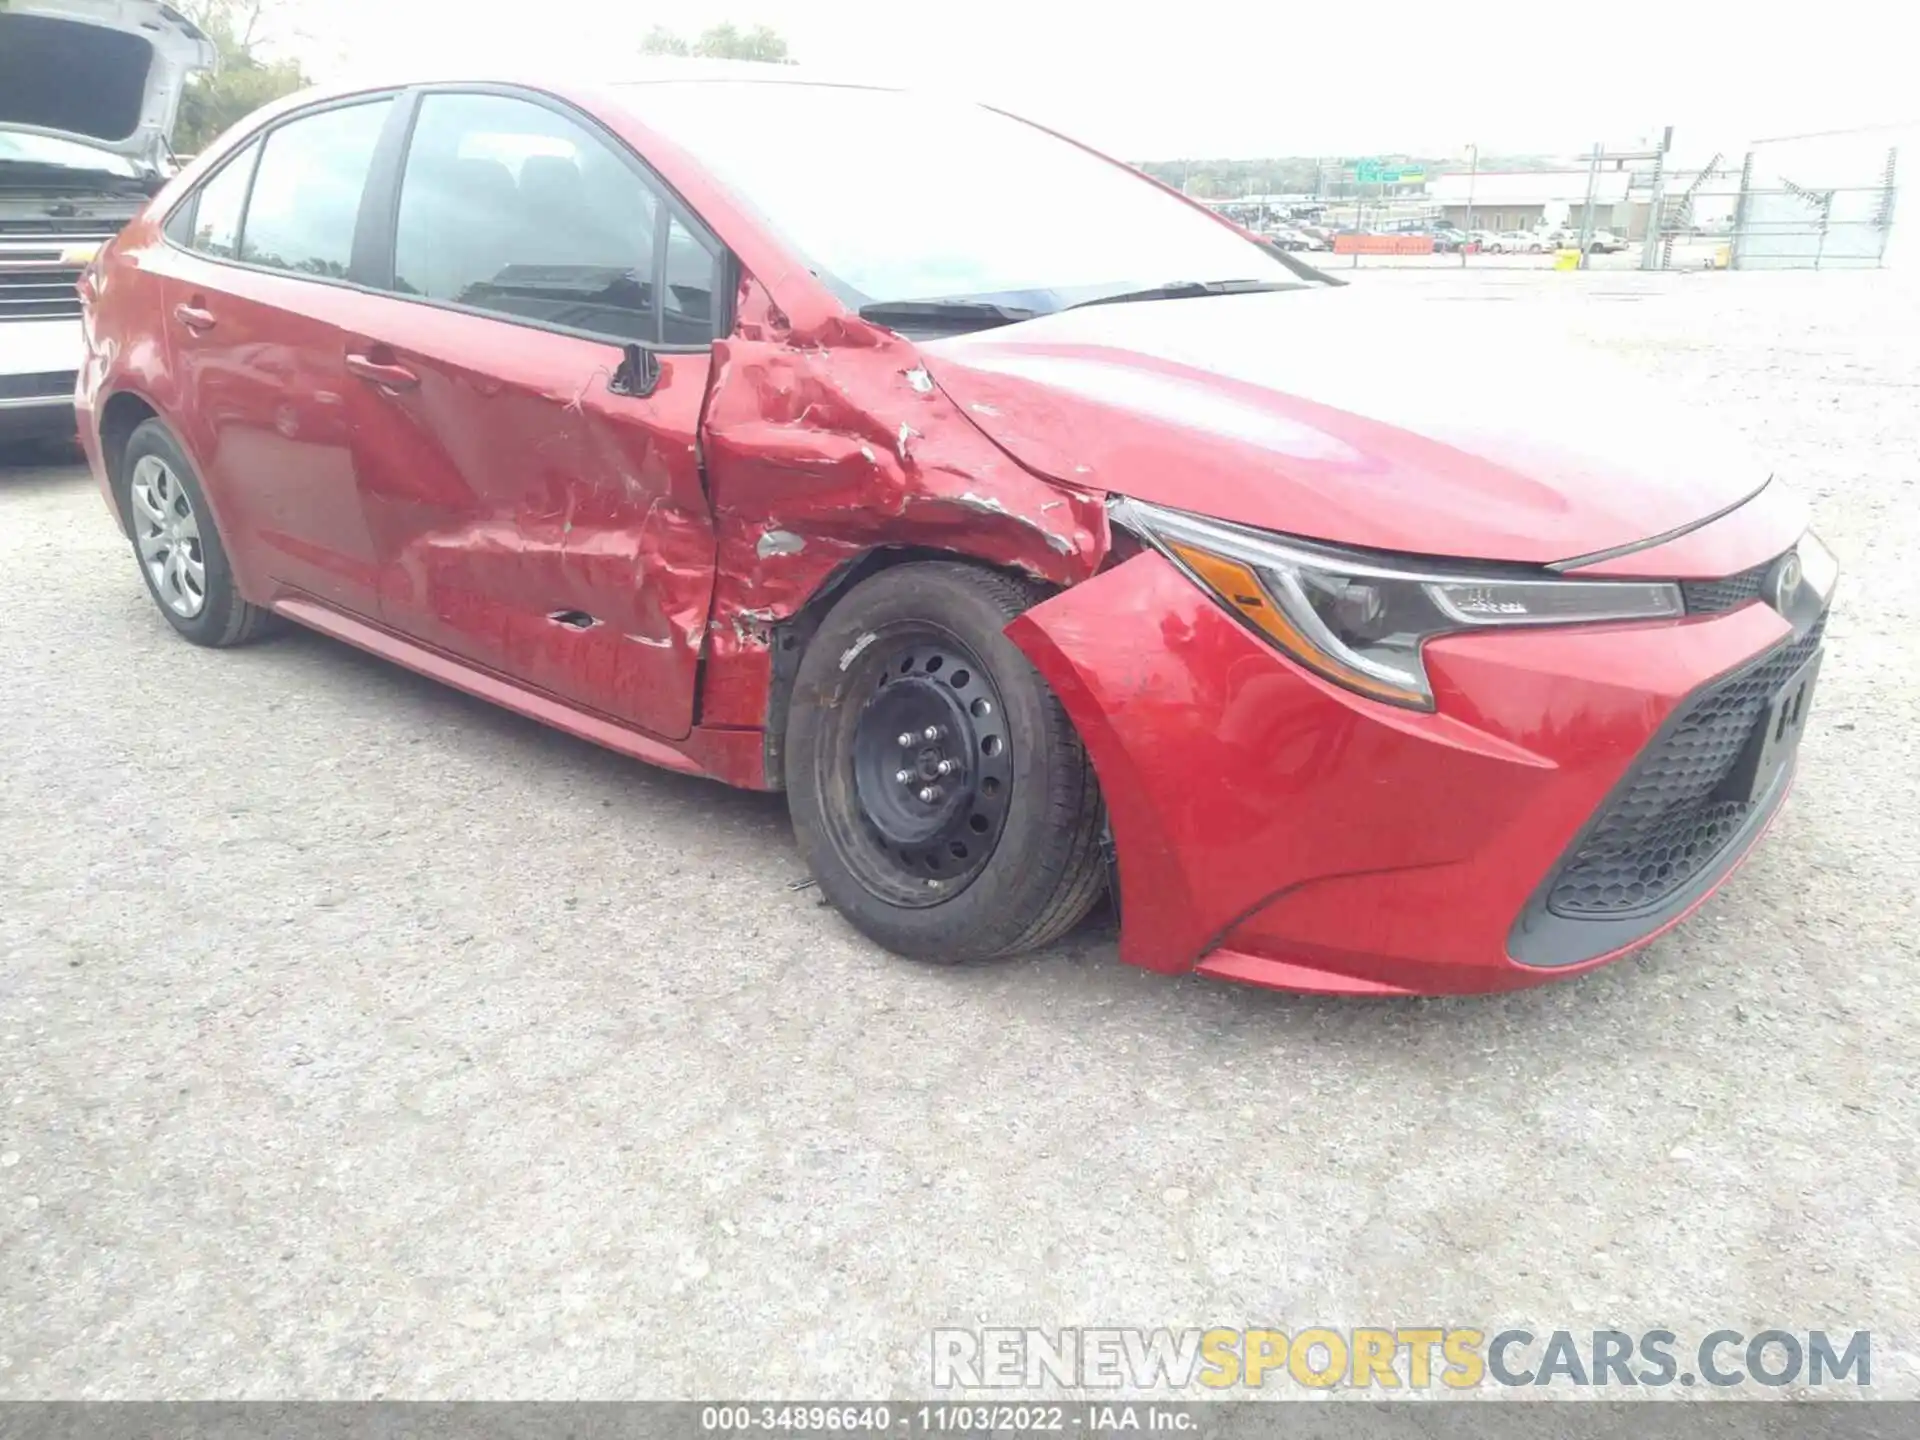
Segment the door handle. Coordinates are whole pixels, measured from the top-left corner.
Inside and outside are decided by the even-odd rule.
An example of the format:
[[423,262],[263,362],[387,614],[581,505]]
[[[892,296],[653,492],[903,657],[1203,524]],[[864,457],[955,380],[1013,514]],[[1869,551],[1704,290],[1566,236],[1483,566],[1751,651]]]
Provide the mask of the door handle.
[[189,330],[198,333],[212,329],[217,324],[216,317],[208,310],[196,304],[182,303],[174,307],[173,313],[176,319]]
[[419,376],[405,367],[394,363],[377,360],[372,355],[356,352],[348,352],[345,357],[345,366],[349,372],[360,378],[392,390],[402,390],[416,387],[419,383]]

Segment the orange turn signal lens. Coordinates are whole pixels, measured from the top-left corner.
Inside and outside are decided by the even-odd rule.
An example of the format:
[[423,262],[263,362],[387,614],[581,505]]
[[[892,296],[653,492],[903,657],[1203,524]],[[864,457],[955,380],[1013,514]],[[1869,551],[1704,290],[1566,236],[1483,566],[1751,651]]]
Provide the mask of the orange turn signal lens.
[[1168,548],[1223,602],[1295,660],[1329,679],[1367,695],[1399,704],[1426,707],[1431,701],[1419,691],[1394,686],[1347,665],[1308,638],[1280,612],[1252,567],[1183,541],[1168,540]]

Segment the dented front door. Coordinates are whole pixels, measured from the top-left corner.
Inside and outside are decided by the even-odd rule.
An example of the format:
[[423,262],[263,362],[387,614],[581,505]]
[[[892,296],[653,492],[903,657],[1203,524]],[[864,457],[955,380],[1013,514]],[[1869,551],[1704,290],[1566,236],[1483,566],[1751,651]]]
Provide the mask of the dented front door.
[[696,670],[713,583],[714,538],[700,479],[696,434],[710,363],[708,353],[660,353],[658,385],[645,397],[615,393],[609,383],[622,357],[614,344],[396,300],[382,303],[378,330],[348,337],[349,367],[358,375],[356,456],[366,513],[382,557],[381,607],[387,626],[463,659],[665,738],[683,738],[692,727]]

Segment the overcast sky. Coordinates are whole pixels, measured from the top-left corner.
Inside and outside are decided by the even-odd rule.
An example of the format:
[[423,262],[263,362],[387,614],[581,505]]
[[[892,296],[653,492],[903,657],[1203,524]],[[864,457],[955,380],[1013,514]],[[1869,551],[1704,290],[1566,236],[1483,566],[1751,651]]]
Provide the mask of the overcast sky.
[[1460,154],[1472,142],[1489,151],[1581,152],[1597,139],[1623,147],[1671,122],[1682,161],[1772,135],[1920,119],[1920,71],[1897,0],[1824,0],[1818,5],[1759,7],[1699,0],[1355,0],[1336,6],[1189,0],[1154,5],[1067,3],[1051,0],[716,0],[539,0],[518,6],[461,0],[283,0],[277,37],[324,80],[397,63],[439,66],[513,65],[611,78],[656,22],[690,35],[719,20],[776,27],[803,64],[922,84],[988,99],[1130,159],[1393,153]]

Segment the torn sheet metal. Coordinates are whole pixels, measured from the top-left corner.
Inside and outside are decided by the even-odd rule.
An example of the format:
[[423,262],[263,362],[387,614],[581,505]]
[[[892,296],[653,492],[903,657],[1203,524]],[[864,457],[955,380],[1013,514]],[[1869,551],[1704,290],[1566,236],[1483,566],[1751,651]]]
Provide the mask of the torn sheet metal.
[[1111,545],[1102,497],[1038,478],[1002,453],[942,392],[912,343],[859,319],[834,315],[810,333],[781,332],[779,315],[746,284],[740,299],[754,314],[716,347],[702,439],[719,553],[700,717],[707,726],[765,725],[772,671],[768,649],[777,625],[795,615],[835,573],[878,547],[939,551],[1018,570],[1058,586],[1071,585],[1097,572]]
[[806,548],[804,538],[789,531],[775,528],[764,531],[756,545],[757,556],[764,560],[781,556],[799,554]]

